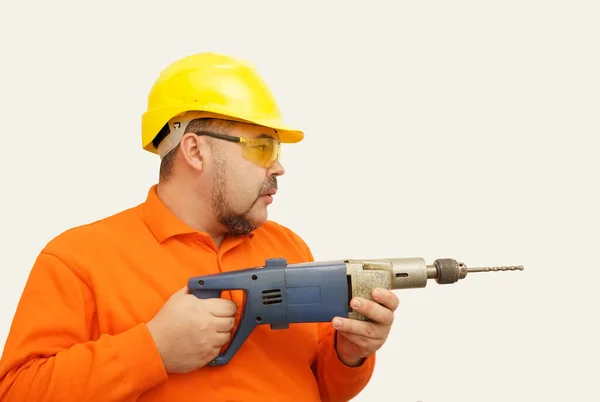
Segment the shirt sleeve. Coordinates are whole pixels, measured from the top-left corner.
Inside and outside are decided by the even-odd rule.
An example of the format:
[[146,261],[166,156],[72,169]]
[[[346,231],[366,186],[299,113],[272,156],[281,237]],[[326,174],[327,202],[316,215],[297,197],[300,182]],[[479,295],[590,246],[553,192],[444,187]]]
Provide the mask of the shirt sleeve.
[[[323,402],[346,402],[357,396],[366,386],[370,380],[373,374],[377,355],[373,354],[366,358],[360,366],[354,367],[350,367],[344,364],[338,357],[336,347],[336,341],[337,333],[330,322],[318,323],[318,349],[317,356],[313,365],[313,371],[317,380],[321,398]],[[307,262],[314,262],[314,257],[309,247],[299,236],[295,235],[295,240],[305,255]]]
[[374,371],[375,361],[375,353],[366,358],[360,366],[356,367],[352,367],[346,366],[338,357],[335,347],[336,331],[329,322],[319,324],[319,341],[318,354],[315,366],[313,370],[317,379],[321,398],[323,402],[346,402],[357,396],[366,386],[370,380]]
[[108,400],[118,402],[136,400],[141,394],[166,380],[167,375],[154,342],[143,322],[119,334],[97,334],[94,328],[95,306],[93,294],[83,277],[55,256],[44,251],[38,257],[32,269],[17,308],[0,363],[0,400],[8,402],[30,400],[49,401],[93,401]]

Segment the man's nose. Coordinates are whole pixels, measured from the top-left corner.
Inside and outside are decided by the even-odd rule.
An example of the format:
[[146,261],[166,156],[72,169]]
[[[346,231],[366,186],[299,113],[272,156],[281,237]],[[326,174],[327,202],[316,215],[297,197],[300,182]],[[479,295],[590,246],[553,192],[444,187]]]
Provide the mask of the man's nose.
[[285,170],[283,166],[279,160],[278,160],[269,168],[268,175],[269,176],[280,176],[284,174],[285,174]]

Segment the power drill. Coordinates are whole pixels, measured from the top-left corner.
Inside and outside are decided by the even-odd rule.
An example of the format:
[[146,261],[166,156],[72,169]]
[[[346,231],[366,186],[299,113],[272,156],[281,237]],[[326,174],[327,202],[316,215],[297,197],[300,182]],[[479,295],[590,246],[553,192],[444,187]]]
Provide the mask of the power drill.
[[190,292],[200,299],[219,298],[224,290],[243,290],[246,294],[246,301],[238,327],[225,351],[208,364],[212,366],[223,365],[230,361],[257,325],[269,325],[274,330],[286,329],[292,323],[327,322],[338,316],[367,321],[365,316],[353,310],[350,306],[351,299],[357,296],[371,301],[371,291],[375,288],[385,288],[390,290],[425,287],[431,278],[439,284],[452,284],[464,278],[471,272],[482,272],[524,270],[523,266],[509,266],[469,268],[464,264],[453,259],[436,259],[432,265],[426,265],[424,258],[411,258],[370,259],[362,260],[355,259],[287,264],[287,260],[282,258],[267,259],[264,266],[244,269],[226,273],[192,277],[187,281]]

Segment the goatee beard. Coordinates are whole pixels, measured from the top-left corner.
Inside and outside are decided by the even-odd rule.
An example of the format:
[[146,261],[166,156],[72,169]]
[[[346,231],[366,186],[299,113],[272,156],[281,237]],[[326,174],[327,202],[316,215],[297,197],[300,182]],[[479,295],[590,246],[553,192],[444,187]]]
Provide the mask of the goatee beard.
[[248,208],[243,213],[236,213],[229,204],[226,199],[225,188],[226,188],[224,176],[220,175],[219,180],[216,181],[212,199],[212,207],[213,211],[217,217],[219,223],[225,227],[230,235],[238,237],[243,236],[248,236],[252,231],[256,230],[259,226],[249,220],[247,216],[260,197],[271,190],[277,189],[277,181],[276,177],[270,177],[260,191],[256,198]]

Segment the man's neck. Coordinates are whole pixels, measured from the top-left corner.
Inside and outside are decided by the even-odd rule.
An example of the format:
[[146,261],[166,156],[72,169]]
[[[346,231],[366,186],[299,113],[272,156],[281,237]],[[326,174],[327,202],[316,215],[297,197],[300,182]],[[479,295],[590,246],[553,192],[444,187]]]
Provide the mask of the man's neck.
[[211,207],[202,202],[189,186],[182,186],[175,182],[159,182],[157,186],[157,194],[159,198],[175,216],[192,228],[201,232],[209,234],[218,248],[220,248],[226,236],[223,232],[213,228],[214,224],[211,214]]

